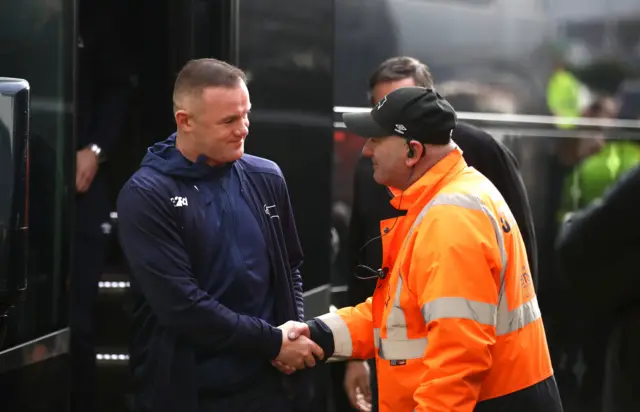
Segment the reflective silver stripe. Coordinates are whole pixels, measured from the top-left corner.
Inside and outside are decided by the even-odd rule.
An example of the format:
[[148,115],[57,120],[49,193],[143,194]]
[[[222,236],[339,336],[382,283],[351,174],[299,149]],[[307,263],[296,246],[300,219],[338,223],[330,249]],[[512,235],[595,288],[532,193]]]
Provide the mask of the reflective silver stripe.
[[387,337],[380,339],[380,343],[378,349],[378,353],[381,358],[387,360],[405,360],[409,359],[422,358],[427,345],[427,338],[409,339],[407,333],[407,325],[404,311],[400,305],[400,299],[403,283],[402,276],[399,276],[397,286],[394,295],[393,303],[386,321]]
[[373,331],[374,347],[375,345],[376,350],[379,348],[380,344],[380,328],[374,328]]
[[393,303],[388,316],[386,324],[387,330],[387,335],[386,339],[397,341],[408,339],[407,332],[407,326],[405,314],[403,309],[400,305],[400,299],[403,281],[400,275],[394,295]]
[[529,301],[510,311],[507,311],[507,316],[503,318],[498,315],[498,320],[496,332],[497,336],[499,336],[514,332],[535,321],[541,318],[541,314],[536,296]]
[[468,209],[482,211],[489,219],[494,231],[499,250],[501,267],[500,276],[500,286],[498,296],[498,300],[497,319],[507,319],[509,315],[508,304],[505,292],[505,274],[508,263],[508,259],[506,249],[504,243],[504,237],[499,220],[484,203],[478,198],[469,194],[457,193],[448,193],[439,195],[428,204],[427,208],[438,205],[450,205],[462,207]]
[[328,313],[318,317],[318,319],[324,322],[329,327],[332,332],[334,341],[334,357],[347,358],[352,356],[353,352],[353,346],[350,332],[345,322],[338,314],[332,313]]
[[496,327],[496,333],[498,337],[515,331],[541,318],[541,314],[536,297],[531,300],[508,312],[507,316],[503,318],[498,316],[498,310],[497,306],[492,304],[470,300],[458,297],[443,297],[424,304],[421,310],[426,323],[439,319],[452,318],[473,320],[479,323]]
[[426,324],[434,320],[448,318],[470,319],[482,324],[493,326],[497,326],[497,306],[493,304],[469,300],[461,297],[442,297],[424,304],[421,310]]
[[501,287],[501,294],[504,290],[504,277],[507,265],[507,253],[504,244],[504,239],[500,224],[498,220],[485,204],[484,205],[480,199],[471,195],[460,193],[446,193],[436,196],[424,209],[428,209],[434,206],[447,205],[459,206],[468,209],[482,211],[489,219],[496,235],[496,240],[499,248],[501,263],[501,271],[500,275]]
[[422,358],[424,357],[424,353],[427,347],[427,338],[410,339],[400,340],[392,340],[383,338],[380,343],[379,354],[380,358],[387,360],[404,360]]
[[[386,321],[387,337],[381,339],[378,353],[381,358],[387,360],[403,360],[419,358],[423,357],[427,346],[427,338],[409,339],[407,333],[407,326],[405,314],[400,302],[403,280],[401,269],[403,264],[401,263],[397,284],[391,309]],[[421,222],[431,206],[432,201],[423,208],[416,218],[404,240],[402,250],[403,252],[413,232]]]
[[[507,252],[504,243],[504,237],[499,220],[477,197],[460,193],[440,194],[428,204],[425,209],[438,205],[454,205],[474,210],[479,210],[485,213],[493,226],[500,253],[501,263],[500,284],[497,311],[495,305],[459,298],[440,298],[426,304],[421,308],[426,323],[434,319],[446,317],[453,318],[474,319],[480,323],[496,326],[496,335],[500,336],[513,332],[539,319],[541,315],[536,296],[529,301],[510,311],[505,291],[505,274],[508,262]],[[513,219],[509,210],[505,208],[503,213]],[[448,299],[448,303],[438,302],[443,299]],[[423,208],[421,215],[426,212]],[[451,307],[457,304],[458,308]]]
[[[400,301],[403,283],[402,273],[400,271],[392,305],[386,320],[386,325],[387,337],[380,339],[380,344],[378,350],[378,354],[382,359],[389,360],[404,360],[422,358],[427,346],[427,338],[423,338],[409,339],[407,333],[407,324],[405,314]],[[403,244],[403,251],[416,226],[422,219],[426,213],[426,206],[411,227],[407,235]]]
[[400,300],[403,283],[402,275],[400,274],[394,295],[393,303],[386,321],[387,337],[380,340],[380,344],[378,349],[378,353],[381,358],[387,360],[405,360],[409,359],[422,358],[427,345],[427,338],[409,339],[407,333],[407,326],[405,314],[400,304]]
[[[400,305],[400,298],[403,281],[401,261],[399,276],[392,307],[386,321],[387,337],[382,339],[378,353],[384,359],[410,359],[423,357],[427,344],[427,338],[408,339],[405,313]],[[454,205],[469,209],[482,211],[490,220],[496,234],[496,240],[499,247],[501,263],[500,286],[500,298],[504,297],[504,280],[507,263],[507,255],[504,245],[504,240],[500,225],[497,218],[493,214],[477,197],[459,193],[445,193],[437,196],[433,199],[421,210],[411,227],[403,243],[403,251],[415,230],[433,206],[446,205]],[[459,317],[473,319],[489,325],[497,325],[498,310],[495,305],[470,301],[463,298],[439,298],[423,306],[422,311],[425,320],[440,317]]]

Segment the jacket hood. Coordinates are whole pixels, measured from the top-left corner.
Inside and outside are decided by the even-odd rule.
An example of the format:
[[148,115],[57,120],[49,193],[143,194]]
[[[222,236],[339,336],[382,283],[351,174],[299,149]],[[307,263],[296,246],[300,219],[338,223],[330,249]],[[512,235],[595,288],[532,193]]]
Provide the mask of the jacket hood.
[[198,179],[217,174],[230,168],[233,164],[212,167],[206,164],[206,157],[202,155],[198,158],[196,162],[192,162],[184,157],[176,147],[176,134],[174,133],[167,139],[161,142],[156,143],[147,149],[147,152],[141,163],[141,167],[149,167],[164,175],[178,177]]

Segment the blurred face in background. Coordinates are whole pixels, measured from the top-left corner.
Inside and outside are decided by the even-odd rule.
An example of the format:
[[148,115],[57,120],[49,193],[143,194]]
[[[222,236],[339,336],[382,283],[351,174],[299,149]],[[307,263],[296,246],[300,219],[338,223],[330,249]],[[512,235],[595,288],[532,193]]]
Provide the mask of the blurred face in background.
[[411,87],[417,85],[415,81],[412,77],[408,77],[403,79],[391,81],[384,82],[380,82],[375,85],[371,91],[372,106],[374,106],[385,96],[395,90],[402,87]]

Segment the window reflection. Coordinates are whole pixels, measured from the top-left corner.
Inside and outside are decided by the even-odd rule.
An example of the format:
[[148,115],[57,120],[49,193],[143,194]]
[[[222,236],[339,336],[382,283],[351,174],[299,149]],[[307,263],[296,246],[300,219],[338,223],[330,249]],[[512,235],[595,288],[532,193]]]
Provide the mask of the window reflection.
[[24,300],[11,313],[9,330],[3,346],[9,347],[52,332],[66,325],[65,298],[65,279],[68,269],[70,220],[68,207],[73,192],[68,189],[73,163],[69,156],[72,152],[72,83],[74,42],[74,0],[3,0],[2,11],[0,15],[0,76],[26,79],[31,86],[30,190],[29,196],[30,230],[29,238],[28,289]]
[[0,245],[2,244],[2,240],[5,236],[4,232],[9,226],[13,181],[13,167],[12,150],[11,146],[12,138],[11,128],[12,128],[11,118],[12,104],[11,97],[0,95],[0,194],[3,194],[0,198]]

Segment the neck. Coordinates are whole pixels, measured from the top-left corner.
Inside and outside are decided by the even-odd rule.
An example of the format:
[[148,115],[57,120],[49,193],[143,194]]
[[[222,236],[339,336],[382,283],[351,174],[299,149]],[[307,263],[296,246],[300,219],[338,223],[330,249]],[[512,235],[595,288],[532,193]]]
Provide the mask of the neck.
[[448,143],[448,144],[440,146],[435,146],[427,145],[426,149],[427,153],[414,167],[410,177],[405,185],[406,186],[398,189],[405,190],[419,180],[419,179],[452,151],[456,148],[456,144],[452,142]]
[[[176,134],[176,149],[181,153],[183,157],[190,161],[194,163],[198,160],[199,156],[202,154],[198,149],[194,147],[193,141],[193,137],[188,135],[183,134],[178,131]],[[207,157],[206,163],[210,166],[215,166],[218,164]]]
[[191,136],[187,136],[183,134],[178,131],[176,135],[176,149],[187,159],[192,162],[196,162],[199,155],[198,151],[193,148]]

